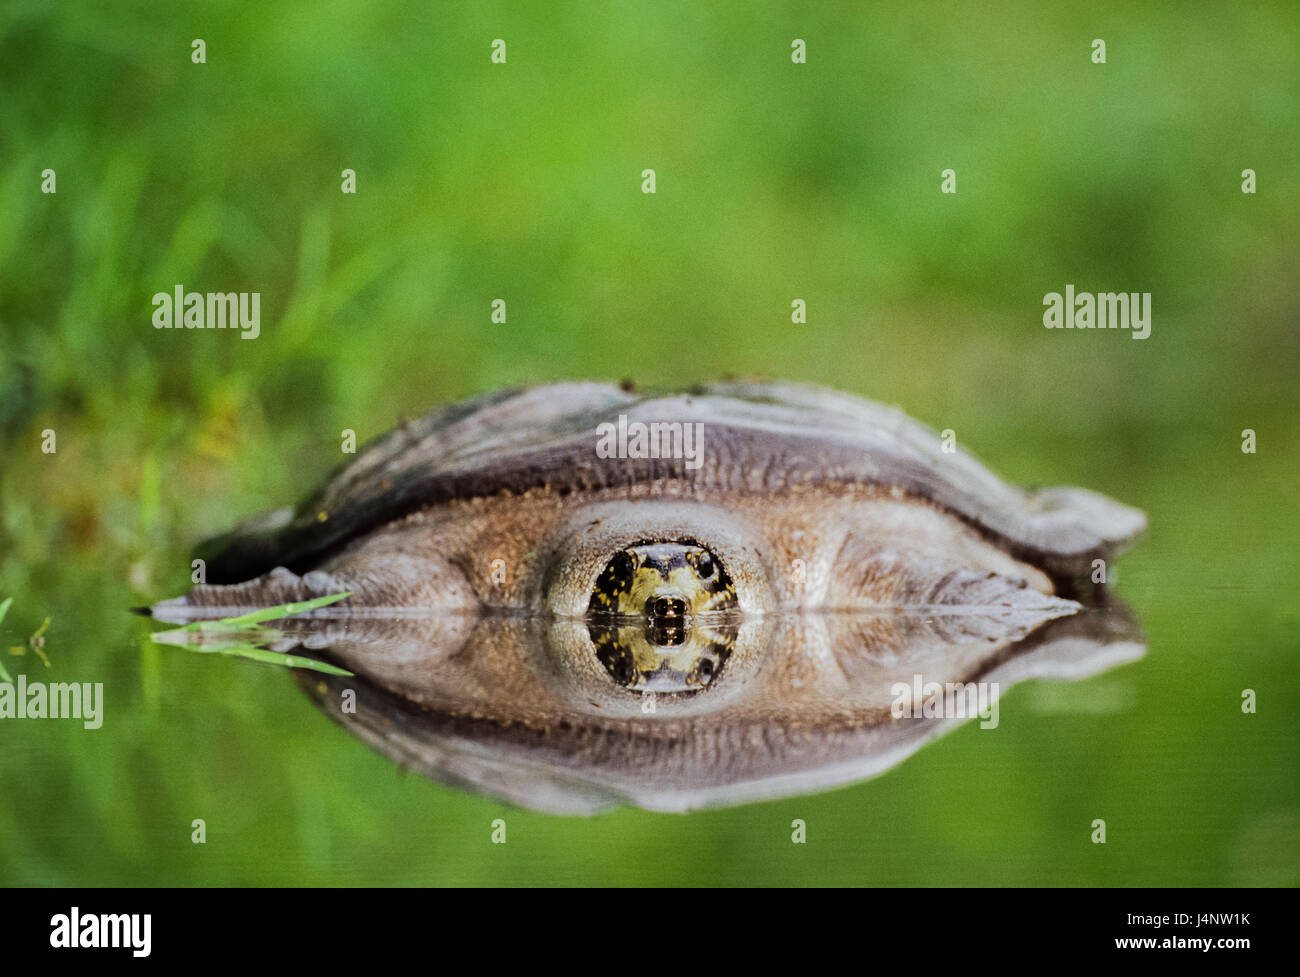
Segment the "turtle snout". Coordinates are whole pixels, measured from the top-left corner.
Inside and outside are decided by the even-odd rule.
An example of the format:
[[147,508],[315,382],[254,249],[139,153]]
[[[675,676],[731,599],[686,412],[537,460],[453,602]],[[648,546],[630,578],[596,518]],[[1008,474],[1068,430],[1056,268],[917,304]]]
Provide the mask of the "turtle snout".
[[684,619],[687,612],[687,601],[683,596],[675,594],[668,595],[658,595],[647,601],[646,616],[653,619]]

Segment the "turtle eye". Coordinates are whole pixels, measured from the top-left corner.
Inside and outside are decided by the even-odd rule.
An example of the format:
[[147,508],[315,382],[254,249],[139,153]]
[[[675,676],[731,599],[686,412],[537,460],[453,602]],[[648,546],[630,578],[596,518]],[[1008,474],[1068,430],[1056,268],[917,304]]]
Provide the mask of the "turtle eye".
[[701,578],[707,580],[712,578],[716,569],[713,559],[706,551],[697,559],[697,570]]
[[619,551],[611,561],[608,568],[611,579],[619,584],[626,585],[631,582],[635,567],[632,557],[625,551]]

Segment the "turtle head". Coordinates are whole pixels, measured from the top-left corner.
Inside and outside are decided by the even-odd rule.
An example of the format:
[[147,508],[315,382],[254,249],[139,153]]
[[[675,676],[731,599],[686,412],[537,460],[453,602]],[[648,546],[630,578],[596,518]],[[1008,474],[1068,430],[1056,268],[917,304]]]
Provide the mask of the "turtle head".
[[707,685],[729,655],[735,636],[735,628],[717,618],[737,609],[736,590],[728,572],[710,550],[691,541],[642,542],[621,549],[612,556],[593,586],[588,608],[589,628],[600,661],[618,684],[641,691],[679,692],[695,690]]
[[735,610],[736,594],[732,580],[718,559],[705,547],[688,542],[644,542],[625,547],[614,554],[594,584],[588,606],[588,615],[644,618],[667,626],[686,626],[690,618],[704,613]]

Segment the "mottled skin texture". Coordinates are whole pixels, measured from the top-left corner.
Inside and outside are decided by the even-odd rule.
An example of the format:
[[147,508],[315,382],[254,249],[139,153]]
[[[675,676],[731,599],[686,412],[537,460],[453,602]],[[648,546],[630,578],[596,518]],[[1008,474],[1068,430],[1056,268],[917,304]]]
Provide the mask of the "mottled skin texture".
[[585,616],[595,583],[614,552],[651,532],[667,537],[706,534],[735,584],[740,610],[749,613],[818,608],[860,609],[962,602],[967,574],[996,573],[1013,586],[1025,585],[1042,594],[1055,593],[1051,577],[1004,552],[963,522],[919,500],[892,497],[871,489],[811,489],[756,497],[737,494],[712,495],[707,502],[678,485],[606,490],[579,498],[543,491],[450,503],[401,519],[351,543],[301,580],[286,572],[239,587],[198,587],[188,598],[191,604],[213,607],[211,614],[347,590],[355,592],[347,606],[448,612],[486,609],[545,612],[563,616]]
[[[1112,559],[1146,524],[1137,511],[1080,488],[1021,493],[963,454],[946,454],[933,434],[894,411],[829,391],[785,385],[727,384],[673,397],[647,398],[592,383],[489,396],[438,411],[377,441],[299,507],[251,522],[208,548],[211,584],[153,608],[158,618],[188,621],[350,590],[353,597],[290,624],[291,644],[329,649],[370,696],[359,719],[339,718],[378,747],[431,775],[546,810],[595,810],[620,800],[670,810],[829,786],[880,770],[933,735],[890,718],[890,686],[918,672],[959,681],[1017,672],[1011,662],[1029,649],[1066,673],[1087,671],[1076,663],[1141,654],[1132,625],[1119,626],[1073,601],[1094,558]],[[704,452],[698,468],[674,458],[602,458],[596,453],[597,427],[618,418],[705,424]]]

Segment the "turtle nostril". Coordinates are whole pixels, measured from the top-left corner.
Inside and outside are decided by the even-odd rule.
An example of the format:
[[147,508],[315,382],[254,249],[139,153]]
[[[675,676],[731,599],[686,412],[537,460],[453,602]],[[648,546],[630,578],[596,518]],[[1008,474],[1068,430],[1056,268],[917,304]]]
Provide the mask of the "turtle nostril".
[[647,630],[646,634],[651,643],[659,647],[673,647],[683,645],[686,639],[687,630],[675,622],[665,622],[655,621]]
[[660,597],[654,600],[652,607],[652,616],[659,618],[674,618],[685,617],[686,607],[684,600],[674,597]]

